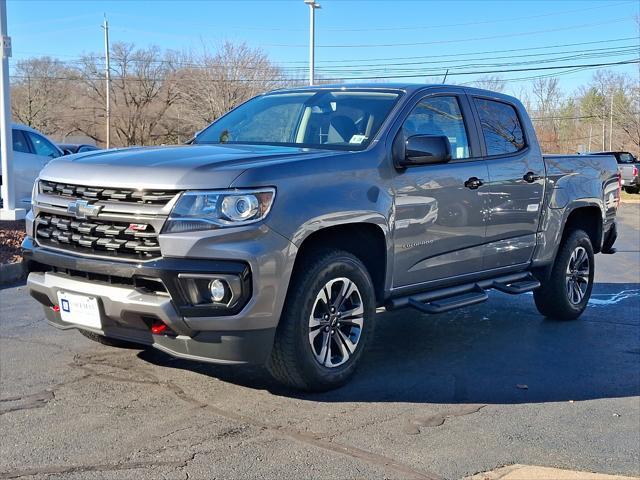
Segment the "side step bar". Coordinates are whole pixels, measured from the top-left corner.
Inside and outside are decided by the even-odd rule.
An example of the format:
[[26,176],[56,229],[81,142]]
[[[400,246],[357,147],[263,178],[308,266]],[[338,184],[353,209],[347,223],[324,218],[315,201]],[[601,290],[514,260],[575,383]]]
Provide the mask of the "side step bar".
[[540,286],[540,282],[528,272],[523,272],[490,279],[482,280],[472,283],[425,292],[390,299],[385,306],[389,310],[407,307],[412,307],[424,313],[434,314],[447,312],[455,309],[469,306],[486,301],[488,297],[486,290],[495,289],[508,294],[519,294],[534,290]]
[[413,298],[409,298],[409,306],[410,306],[424,313],[433,314],[442,313],[459,308],[465,307],[484,302],[489,298],[486,291],[476,285],[473,290],[467,293],[463,293],[455,296],[433,301],[426,303],[418,301]]

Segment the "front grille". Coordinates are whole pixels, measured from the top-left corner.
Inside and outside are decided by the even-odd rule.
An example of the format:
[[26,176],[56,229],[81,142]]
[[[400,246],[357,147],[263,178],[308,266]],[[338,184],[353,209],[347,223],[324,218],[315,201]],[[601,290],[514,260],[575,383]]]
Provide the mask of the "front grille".
[[146,190],[115,188],[107,188],[82,186],[50,181],[42,180],[39,183],[39,189],[41,193],[49,195],[54,195],[72,199],[81,199],[99,201],[121,202],[164,205],[174,197],[178,192],[174,191]]
[[115,222],[100,220],[78,220],[73,217],[58,214],[40,213],[37,217],[35,223],[36,239],[42,245],[85,253],[136,259],[148,259],[160,256],[160,248],[158,240],[158,233],[151,224]]

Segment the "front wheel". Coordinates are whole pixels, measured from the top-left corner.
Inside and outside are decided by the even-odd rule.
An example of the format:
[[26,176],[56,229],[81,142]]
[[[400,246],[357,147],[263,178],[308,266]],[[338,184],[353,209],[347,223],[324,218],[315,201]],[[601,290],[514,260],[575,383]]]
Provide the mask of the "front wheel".
[[347,382],[355,370],[373,330],[373,318],[375,314],[375,297],[371,279],[366,268],[359,259],[349,253],[337,250],[330,250],[310,254],[297,269],[292,278],[283,313],[277,331],[272,354],[267,367],[276,380],[292,388],[310,391],[324,391],[338,387]]
[[542,283],[541,287],[534,291],[535,304],[540,313],[547,317],[568,320],[574,319],[580,316],[586,308],[592,291],[594,274],[594,257],[593,248],[589,236],[582,230],[575,230],[566,237],[560,246],[550,277]]

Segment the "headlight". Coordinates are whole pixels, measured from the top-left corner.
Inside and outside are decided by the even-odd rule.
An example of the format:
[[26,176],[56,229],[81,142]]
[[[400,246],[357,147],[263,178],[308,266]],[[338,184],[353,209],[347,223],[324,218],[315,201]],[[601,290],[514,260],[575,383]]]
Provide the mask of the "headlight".
[[163,230],[164,233],[172,233],[212,229],[231,226],[240,226],[250,224],[264,219],[271,208],[275,195],[275,188],[262,188],[253,190],[190,191],[184,192],[177,201]]
[[37,195],[39,191],[39,180],[40,179],[36,178],[32,188],[31,201],[32,208],[36,203],[36,201]]

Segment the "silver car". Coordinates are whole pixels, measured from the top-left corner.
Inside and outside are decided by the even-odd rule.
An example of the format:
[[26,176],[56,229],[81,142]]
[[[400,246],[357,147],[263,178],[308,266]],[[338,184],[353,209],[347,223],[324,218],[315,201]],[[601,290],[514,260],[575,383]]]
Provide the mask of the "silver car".
[[12,132],[13,142],[13,168],[15,183],[14,191],[17,207],[29,207],[31,202],[31,194],[34,182],[41,170],[53,159],[63,155],[63,151],[41,133],[34,129],[24,125],[13,124]]

